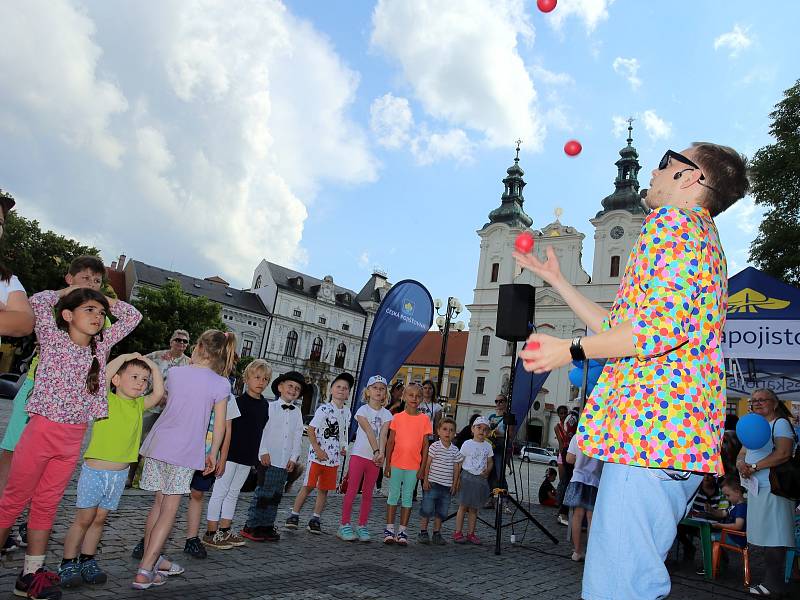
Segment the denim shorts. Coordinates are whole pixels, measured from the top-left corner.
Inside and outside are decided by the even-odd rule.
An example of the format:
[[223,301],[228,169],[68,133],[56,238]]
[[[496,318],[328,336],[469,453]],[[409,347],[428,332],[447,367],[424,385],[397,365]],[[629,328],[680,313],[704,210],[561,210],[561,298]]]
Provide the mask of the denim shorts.
[[425,518],[439,517],[441,519],[447,519],[449,507],[451,500],[450,488],[445,486],[431,481],[431,490],[423,490],[423,496],[419,515]]
[[115,470],[101,470],[90,467],[83,463],[77,486],[76,508],[81,509],[98,507],[108,511],[116,510],[125,487],[129,469]]

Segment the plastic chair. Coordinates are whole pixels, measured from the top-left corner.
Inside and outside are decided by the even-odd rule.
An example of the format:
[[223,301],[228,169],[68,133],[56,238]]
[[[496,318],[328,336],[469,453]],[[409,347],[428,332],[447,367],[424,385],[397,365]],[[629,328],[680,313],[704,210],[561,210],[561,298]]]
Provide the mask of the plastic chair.
[[[742,558],[744,575],[744,586],[748,587],[751,581],[751,577],[749,559],[749,552],[746,537],[746,532],[742,531],[727,529],[720,529],[720,539],[712,542],[712,574],[713,578],[717,577],[721,555],[721,550],[724,549],[741,554]],[[738,537],[744,539],[744,546],[740,546],[727,539],[730,537]]]
[[795,558],[796,557],[800,557],[800,514],[795,514],[794,521],[795,547],[787,549],[786,557],[785,582],[789,582],[791,575]]

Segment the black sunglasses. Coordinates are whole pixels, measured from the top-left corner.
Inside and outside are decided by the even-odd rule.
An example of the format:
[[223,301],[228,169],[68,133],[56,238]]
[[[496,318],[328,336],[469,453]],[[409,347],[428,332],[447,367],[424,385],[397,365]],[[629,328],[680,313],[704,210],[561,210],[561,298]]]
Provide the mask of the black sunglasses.
[[[668,168],[670,159],[672,159],[694,169],[701,171],[701,174],[698,183],[704,187],[717,191],[714,187],[699,182],[704,181],[705,177],[700,166],[685,156],[671,150],[667,150],[660,161],[658,167],[659,171]],[[676,174],[676,180],[678,177]]]
[[189,342],[189,340],[180,338],[176,338],[171,341],[173,341],[177,343],[184,344],[188,344]]

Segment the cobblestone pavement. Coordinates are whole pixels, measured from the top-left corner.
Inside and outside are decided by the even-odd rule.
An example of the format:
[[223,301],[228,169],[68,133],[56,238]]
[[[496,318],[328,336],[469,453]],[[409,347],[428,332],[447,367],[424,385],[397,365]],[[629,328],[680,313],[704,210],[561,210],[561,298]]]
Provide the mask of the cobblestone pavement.
[[[533,525],[517,523],[504,529],[501,556],[494,555],[494,533],[481,523],[478,532],[485,543],[481,546],[423,546],[412,543],[406,548],[386,546],[376,540],[368,544],[344,543],[335,537],[342,497],[332,495],[323,517],[323,533],[317,537],[304,530],[283,533],[280,543],[250,543],[244,548],[210,552],[206,560],[195,560],[183,554],[186,502],[185,498],[165,552],[186,567],[185,575],[171,579],[166,585],[143,592],[132,590],[130,584],[137,565],[129,553],[142,534],[143,525],[152,500],[150,493],[127,489],[118,510],[110,516],[97,558],[109,575],[109,582],[102,586],[65,591],[64,598],[111,598],[120,599],[148,597],[198,599],[227,598],[256,600],[442,598],[457,596],[465,600],[537,598],[542,600],[579,599],[582,564],[570,560],[571,548],[565,539],[566,528],[557,524],[553,510],[535,505],[530,511],[562,542],[554,546]],[[671,600],[703,600],[713,598],[747,598],[741,583],[741,566],[735,556],[719,580],[710,584],[695,574],[695,564],[681,564],[673,570]],[[55,568],[60,560],[64,536],[72,516],[75,498],[74,479],[61,506],[48,553],[48,566]],[[21,550],[7,558],[0,569],[0,598],[9,596],[22,561]],[[369,525],[374,536],[382,531],[385,514],[385,499],[376,496]],[[241,494],[234,525],[241,527],[251,495]],[[282,500],[279,523],[286,517],[293,498],[291,494]],[[11,402],[0,401],[0,423],[5,423]],[[414,540],[418,520],[416,503],[410,531]],[[301,518],[309,518],[312,504],[308,501]],[[445,535],[452,535],[453,521],[445,523]],[[491,522],[494,512],[482,510],[481,516]],[[754,566],[756,581],[761,568],[757,560]],[[510,544],[510,533],[514,532],[518,543]]]

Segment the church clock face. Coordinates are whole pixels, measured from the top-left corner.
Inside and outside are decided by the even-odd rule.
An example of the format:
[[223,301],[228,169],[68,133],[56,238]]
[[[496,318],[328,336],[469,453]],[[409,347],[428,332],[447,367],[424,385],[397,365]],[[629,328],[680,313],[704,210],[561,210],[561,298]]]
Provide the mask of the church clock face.
[[620,239],[623,235],[624,233],[624,229],[620,226],[616,226],[611,229],[610,235],[612,239]]

